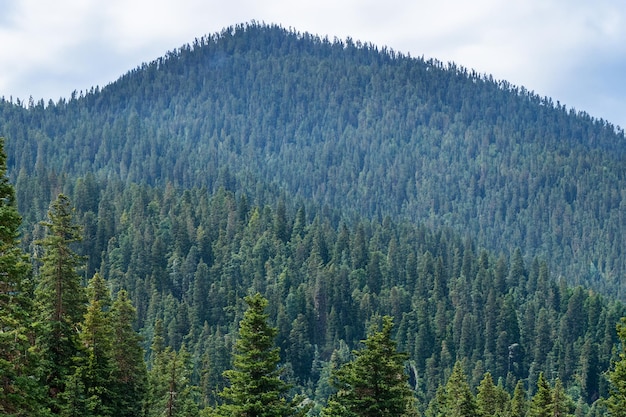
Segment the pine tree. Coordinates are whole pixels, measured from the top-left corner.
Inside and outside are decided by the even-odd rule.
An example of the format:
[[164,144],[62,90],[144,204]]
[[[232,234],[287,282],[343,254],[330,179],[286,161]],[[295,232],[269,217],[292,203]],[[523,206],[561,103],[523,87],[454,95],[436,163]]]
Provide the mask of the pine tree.
[[89,283],[87,290],[89,297],[89,304],[81,328],[80,338],[83,350],[83,356],[76,370],[76,375],[82,382],[85,392],[87,412],[91,415],[103,417],[117,414],[113,408],[111,386],[112,382],[111,375],[113,371],[112,350],[113,345],[111,324],[109,317],[109,311],[111,304],[110,294],[104,280],[100,274],[96,273]]
[[4,140],[0,137],[0,414],[9,416],[18,415],[36,415],[40,413],[41,394],[42,390],[36,385],[36,365],[38,360],[31,348],[32,333],[29,329],[29,324],[32,319],[31,291],[29,278],[31,270],[27,257],[19,247],[18,232],[21,222],[21,217],[17,211],[15,191],[6,176],[6,156],[4,152]]
[[572,416],[571,412],[574,408],[574,402],[565,391],[560,379],[556,379],[554,386],[552,388],[541,372],[537,382],[537,391],[531,401],[528,414],[529,417],[553,417],[557,416],[566,417]]
[[224,375],[231,384],[223,390],[221,396],[226,402],[215,410],[215,415],[224,416],[241,416],[254,417],[303,416],[307,412],[307,407],[300,407],[297,399],[288,400],[287,395],[290,386],[280,379],[281,371],[278,366],[280,359],[279,348],[275,346],[275,338],[277,334],[277,329],[268,325],[268,316],[265,312],[268,302],[260,293],[245,298],[248,308],[240,322],[239,337],[236,343],[233,365],[234,369],[225,371]]
[[554,386],[552,390],[552,417],[567,417],[574,416],[570,413],[574,410],[575,406],[573,401],[565,391],[565,390],[560,379],[556,379]]
[[529,409],[528,416],[531,417],[551,417],[553,408],[552,389],[545,378],[543,373],[540,372],[537,383],[537,391],[532,398]]
[[49,221],[41,223],[49,230],[46,237],[36,243],[43,247],[42,265],[39,272],[39,280],[36,290],[36,298],[39,311],[39,331],[37,343],[42,352],[45,376],[44,384],[48,387],[48,394],[50,398],[50,408],[55,413],[59,413],[62,407],[59,395],[64,391],[68,378],[74,374],[76,359],[81,349],[77,330],[85,312],[86,296],[78,270],[83,260],[72,250],[71,245],[81,239],[80,227],[73,223],[73,210],[67,197],[61,194],[51,205],[48,213]]
[[141,345],[141,338],[133,328],[133,323],[136,318],[136,312],[125,290],[121,290],[117,295],[111,309],[110,316],[112,331],[112,350],[111,354],[113,363],[112,380],[111,388],[116,416],[123,417],[132,417],[140,415],[146,391],[147,373],[144,358],[144,350]]
[[475,397],[472,393],[461,363],[457,361],[454,366],[452,373],[442,391],[438,396],[439,407],[438,405],[436,416],[457,417],[476,417],[480,416]]
[[608,374],[608,378],[610,383],[610,393],[609,397],[606,401],[606,403],[610,416],[615,417],[626,417],[626,317],[623,317],[617,327],[618,336],[621,342],[621,351],[619,354],[619,359],[613,363],[612,368]]
[[580,373],[581,387],[584,399],[589,405],[599,398],[600,392],[600,365],[598,355],[598,345],[592,341],[591,338],[587,337],[584,342],[580,356]]
[[190,384],[191,368],[190,356],[183,344],[179,351],[175,351],[170,346],[159,352],[154,352],[152,367],[149,373],[148,379],[149,383],[148,400],[146,404],[145,415],[149,417],[194,417],[198,415],[198,410],[196,402],[196,388]]
[[528,406],[526,398],[526,394],[523,381],[518,381],[515,388],[511,402],[509,416],[512,417],[522,417],[526,416]]
[[[58,412],[55,412],[63,417],[97,417],[92,413],[90,411],[89,400],[87,396],[86,390],[81,373],[78,368],[74,374],[68,376],[65,381],[64,390],[59,393],[55,403],[58,408]],[[93,398],[91,402],[93,403]]]
[[500,386],[496,386],[493,382],[492,377],[490,373],[486,373],[480,383],[477,389],[476,401],[480,415],[485,416],[491,416],[502,415],[508,406],[510,398],[507,392]]
[[445,416],[444,412],[446,405],[446,394],[444,385],[439,385],[425,412],[425,417],[434,417]]
[[363,342],[364,346],[362,350],[353,352],[354,359],[340,367],[335,373],[334,384],[338,390],[329,400],[327,405],[321,413],[325,416],[369,416],[373,417],[396,416],[409,416],[416,412],[413,394],[408,384],[408,378],[404,371],[404,364],[407,359],[407,354],[397,352],[396,344],[391,338],[393,323],[391,317],[385,316],[382,320],[382,329],[372,328],[368,337]]

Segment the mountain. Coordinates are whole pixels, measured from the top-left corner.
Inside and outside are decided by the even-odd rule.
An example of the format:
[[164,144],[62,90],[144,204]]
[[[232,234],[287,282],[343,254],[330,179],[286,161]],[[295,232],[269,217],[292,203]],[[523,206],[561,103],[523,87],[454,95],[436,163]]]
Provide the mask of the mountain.
[[[113,294],[137,306],[137,323],[153,381],[160,365],[189,362],[185,378],[195,386],[189,400],[201,408],[219,403],[218,391],[226,385],[221,373],[228,369],[246,294],[256,290],[269,300],[267,316],[276,329],[284,376],[319,407],[331,394],[330,373],[366,335],[366,328],[383,314],[394,317],[397,346],[410,356],[410,378],[424,410],[450,375],[456,361],[464,361],[474,388],[488,371],[510,395],[521,380],[531,396],[542,373],[564,385],[584,415],[598,398],[608,396],[606,372],[617,353],[615,325],[625,314],[623,286],[626,213],[624,132],[603,120],[597,120],[528,91],[457,66],[408,56],[369,44],[321,38],[252,22],[203,38],[133,70],[108,86],[78,93],[56,103],[0,101],[0,136],[6,137],[7,173],[15,187],[22,224],[23,246],[33,258],[33,283],[41,279],[40,262],[48,208],[60,192],[67,194],[76,211],[68,211],[82,227],[82,241],[70,246],[86,258],[83,280],[106,281]],[[157,408],[164,398],[149,398]]]
[[109,86],[75,94],[68,101],[29,103],[26,108],[3,100],[0,104],[0,129],[6,138],[11,176],[61,174],[78,177],[91,171],[97,178],[115,178],[125,182],[159,186],[204,187],[215,191],[221,184],[254,195],[259,187],[272,187],[290,198],[303,198],[334,207],[346,214],[411,220],[436,227],[448,226],[474,237],[482,247],[509,254],[518,247],[526,257],[541,256],[553,271],[573,283],[582,283],[622,298],[626,270],[625,198],[624,132],[602,120],[596,120],[526,90],[455,65],[415,58],[372,45],[322,38],[255,23],[225,29],[222,33],[207,36],[127,73]]

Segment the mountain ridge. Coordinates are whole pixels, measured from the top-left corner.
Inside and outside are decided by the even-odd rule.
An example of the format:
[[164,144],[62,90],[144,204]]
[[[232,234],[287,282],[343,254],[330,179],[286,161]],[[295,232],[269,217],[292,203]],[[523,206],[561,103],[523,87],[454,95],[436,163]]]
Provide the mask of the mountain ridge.
[[[623,331],[614,331],[626,311],[622,301],[626,214],[624,134],[614,127],[518,88],[461,69],[349,41],[329,41],[267,25],[236,26],[129,72],[116,83],[48,105],[31,103],[26,107],[0,100],[0,131],[9,166],[2,202],[18,202],[1,208],[8,226],[21,229],[23,250],[31,255],[32,274],[24,269],[24,301],[32,296],[58,300],[44,275],[68,264],[59,280],[71,278],[76,294],[90,277],[88,315],[73,317],[69,332],[83,340],[109,331],[110,300],[122,298],[128,310],[124,339],[135,341],[133,414],[160,415],[173,398],[173,382],[191,415],[213,415],[233,365],[246,294],[260,293],[267,301],[267,320],[273,328],[282,377],[313,406],[310,415],[317,415],[332,397],[334,372],[367,335],[367,328],[389,315],[394,319],[393,338],[406,357],[417,412],[432,416],[443,409],[442,393],[467,378],[467,401],[480,401],[484,381],[497,381],[502,410],[516,403],[530,405],[552,388],[577,415],[601,415],[608,397]],[[79,351],[64,356],[68,384],[61,396],[111,404],[109,415],[127,407],[106,397],[107,388],[116,384],[109,366],[95,372]],[[20,351],[45,352],[47,317],[37,301],[12,322],[19,322],[25,337],[4,339],[10,349],[21,339]],[[38,362],[21,388],[32,389],[40,376],[38,396],[54,391]],[[64,238],[48,231],[61,211],[67,232]],[[48,256],[61,238],[67,263]],[[20,280],[9,281],[5,295],[13,296]],[[85,347],[114,344],[105,336]],[[101,332],[87,333],[98,315]],[[11,248],[20,244],[11,232]],[[77,310],[86,303],[74,297]]]
[[624,130],[505,82],[450,64],[407,56],[389,49],[351,41],[332,40],[255,22],[225,29],[220,33],[199,39],[131,71],[110,85],[46,106],[41,102],[22,109],[4,100],[0,106],[0,122],[5,132],[10,174],[16,180],[20,172],[43,174],[50,171],[73,176],[93,172],[98,178],[119,178],[124,182],[214,189],[225,183],[253,196],[260,184],[273,187],[291,198],[305,198],[359,215],[408,219],[437,227],[447,226],[476,237],[481,246],[510,253],[518,246],[526,256],[540,256],[548,260],[551,269],[575,284],[583,283],[620,296],[626,264],[621,255],[624,246],[621,186],[624,181]]

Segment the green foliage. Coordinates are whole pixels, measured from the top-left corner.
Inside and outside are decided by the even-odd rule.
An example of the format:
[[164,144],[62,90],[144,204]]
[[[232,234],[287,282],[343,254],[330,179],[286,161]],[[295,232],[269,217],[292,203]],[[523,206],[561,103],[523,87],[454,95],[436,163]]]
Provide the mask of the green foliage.
[[83,264],[82,258],[73,250],[72,245],[82,239],[81,227],[75,223],[74,214],[69,198],[60,193],[58,198],[52,203],[48,212],[49,220],[40,224],[47,228],[46,238],[36,242],[43,250],[43,255],[40,260],[42,264],[39,271],[40,278],[37,289],[42,317],[42,321],[52,321],[56,327],[53,332],[61,338],[69,337],[69,330],[82,320],[85,307],[86,296],[78,270]]
[[141,339],[133,328],[133,324],[136,319],[136,312],[125,290],[121,290],[114,301],[109,315],[112,329],[112,348],[111,355],[113,363],[112,379],[110,388],[113,394],[113,408],[117,417],[131,417],[140,415],[145,397],[147,381],[147,373],[144,358],[144,350],[141,345]]
[[41,387],[37,386],[39,356],[32,348],[33,333],[31,325],[33,318],[32,306],[31,269],[27,257],[19,246],[19,230],[21,218],[17,210],[14,187],[8,182],[7,174],[6,155],[4,151],[4,139],[0,137],[0,413],[7,416],[36,415],[44,412],[41,405],[43,394]]
[[300,416],[306,414],[307,408],[300,405],[297,398],[290,401],[286,396],[290,386],[280,379],[281,369],[277,366],[280,360],[279,348],[275,347],[274,340],[277,334],[277,329],[268,325],[268,315],[264,312],[269,302],[259,293],[244,298],[248,306],[239,326],[239,337],[235,345],[235,352],[233,362],[233,369],[225,371],[224,376],[229,380],[229,386],[223,389],[221,395],[226,402],[215,410],[216,415],[222,415],[227,416],[234,415],[267,417],[272,416]]
[[333,385],[337,388],[337,393],[330,398],[327,406],[322,412],[322,416],[369,416],[373,417],[392,416],[408,416],[416,413],[413,394],[408,384],[408,378],[404,369],[408,355],[397,352],[396,344],[391,338],[393,323],[391,317],[385,315],[382,319],[382,328],[378,329],[373,326],[363,343],[364,349],[353,351],[354,359],[343,365],[335,372]]
[[495,386],[490,373],[486,373],[477,388],[476,401],[478,409],[479,415],[484,416],[504,416],[511,402],[511,398],[505,389],[500,386]]
[[[431,417],[441,417],[445,416],[454,417],[476,417],[480,416],[479,407],[468,383],[461,362],[456,362],[449,378],[445,386],[440,387],[435,398],[432,400],[427,413]],[[482,405],[486,411],[489,407],[484,400]]]
[[[606,376],[616,343],[615,324],[625,313],[620,278],[626,270],[623,243],[624,180],[624,131],[526,91],[458,67],[349,41],[323,39],[253,22],[210,35],[128,73],[111,85],[75,95],[69,100],[24,108],[0,98],[0,129],[8,138],[0,185],[0,258],[1,306],[0,365],[2,413],[51,406],[55,413],[94,409],[93,396],[87,394],[100,372],[85,373],[88,360],[87,328],[111,327],[111,365],[111,382],[104,397],[118,415],[137,415],[142,401],[163,408],[168,395],[163,384],[155,386],[155,363],[179,354],[184,345],[188,358],[175,368],[190,391],[189,402],[205,407],[218,405],[231,368],[242,294],[259,291],[268,301],[267,320],[275,325],[281,375],[321,407],[331,394],[329,375],[342,363],[337,352],[349,352],[365,337],[367,320],[376,315],[394,316],[398,348],[408,354],[411,364],[410,381],[423,405],[445,403],[445,389],[457,360],[469,365],[473,390],[487,371],[509,396],[520,381],[529,381],[531,394],[539,373],[558,375],[565,391],[575,397],[579,412],[601,413],[598,399],[608,394]],[[118,306],[87,306],[78,269],[85,266],[85,278],[99,273],[112,293],[126,300]],[[14,197],[23,217],[23,248],[33,248],[36,262],[32,281],[16,235],[20,224]],[[147,396],[143,350],[151,340],[152,393]],[[512,415],[524,415],[523,395],[517,389],[510,404]],[[36,246],[48,207],[58,219],[44,223],[49,235]],[[38,282],[36,315],[31,312],[32,282]],[[476,395],[476,407],[490,410],[502,403],[492,404]],[[54,310],[57,296],[67,297],[61,310]],[[37,401],[45,388],[55,401]],[[55,222],[68,233],[62,236],[53,230]],[[74,242],[79,223],[83,240]],[[54,328],[59,344],[50,342]],[[14,194],[7,179],[17,183]]]
[[66,378],[64,390],[58,394],[59,414],[65,416],[101,417],[112,416],[136,416],[142,413],[145,397],[147,379],[143,352],[138,335],[132,328],[135,311],[125,291],[121,289],[113,304],[106,283],[102,276],[97,272],[90,281],[86,290],[89,300],[83,320],[80,324],[80,337],[81,349],[74,358],[74,373]]
[[626,416],[626,318],[622,318],[617,327],[618,334],[621,342],[621,350],[619,353],[619,359],[614,362],[608,376],[611,385],[610,394],[606,402],[610,416],[618,417],[622,417]]
[[[21,208],[31,212],[24,218],[38,222],[64,176],[83,179],[74,188],[78,210],[95,213],[99,190],[93,179],[108,178],[131,184],[173,185],[187,188],[204,187],[213,192],[221,187],[253,194],[283,189],[283,200],[312,199],[347,214],[427,222],[435,227],[449,226],[476,239],[480,246],[511,254],[517,246],[524,256],[548,259],[550,269],[577,284],[589,284],[612,295],[620,294],[619,278],[626,270],[626,259],[621,252],[623,198],[616,190],[624,189],[623,130],[529,91],[455,65],[406,55],[365,43],[327,39],[254,22],[204,36],[124,75],[108,86],[77,93],[71,99],[25,107],[0,99],[0,127],[8,140],[11,177],[16,180]],[[279,214],[273,220],[273,235],[284,242],[290,232]],[[104,233],[86,242],[97,255],[105,248],[111,235]],[[93,224],[111,222],[114,218],[92,217]],[[100,265],[91,259],[88,274]],[[354,252],[356,262],[363,253]]]
[[571,416],[574,408],[574,404],[572,400],[564,390],[563,386],[559,378],[556,380],[552,388],[549,383],[541,372],[537,382],[537,391],[534,395],[530,403],[528,415],[530,417]]
[[169,347],[154,353],[152,364],[148,377],[148,389],[147,400],[145,404],[145,415],[149,417],[193,417],[198,415],[198,410],[196,394],[196,389],[190,382],[191,366],[189,354],[183,345],[179,351],[175,351]]
[[75,373],[76,361],[82,350],[77,329],[82,321],[85,310],[86,294],[77,270],[81,264],[81,258],[72,250],[71,245],[81,239],[80,227],[74,223],[73,211],[68,198],[61,193],[50,206],[48,214],[49,221],[42,223],[48,230],[45,238],[37,242],[43,249],[36,292],[37,304],[39,311],[38,334],[37,344],[43,355],[44,377],[50,399],[50,407],[55,414],[64,408],[64,401],[69,397],[61,395],[65,390],[68,379]]
[[549,383],[545,378],[543,373],[540,373],[537,383],[537,390],[532,399],[529,409],[528,417],[547,417],[552,415],[553,406],[552,399],[552,389]]
[[[274,205],[258,206],[223,189],[214,194],[204,189],[181,190],[169,186],[167,190],[135,185],[129,186],[103,181],[96,186],[102,191],[96,216],[118,218],[104,252],[97,254],[100,273],[114,294],[124,290],[137,309],[136,321],[127,319],[143,336],[143,348],[149,340],[178,352],[184,342],[191,357],[190,383],[200,386],[201,407],[216,405],[227,382],[222,373],[232,367],[231,351],[238,332],[234,325],[239,319],[239,295],[251,289],[261,291],[270,302],[266,312],[277,330],[275,345],[281,348],[280,362],[287,380],[323,407],[330,393],[328,382],[332,352],[342,344],[353,350],[365,335],[365,322],[373,315],[392,315],[397,324],[394,339],[411,360],[411,381],[424,405],[434,397],[438,386],[447,382],[456,359],[483,364],[471,373],[474,388],[486,371],[511,394],[518,380],[535,381],[540,370],[558,371],[565,389],[578,391],[588,405],[607,392],[603,371],[608,368],[617,339],[613,324],[626,313],[622,305],[596,294],[553,282],[545,262],[538,259],[510,258],[472,249],[475,244],[447,229],[436,230],[404,222],[351,220],[302,202],[285,206],[285,229],[290,230],[299,221],[298,232],[290,234],[286,242],[276,236],[276,215]],[[378,293],[374,293],[367,282],[375,276],[380,278]],[[174,230],[184,224],[186,233]],[[77,210],[76,217],[84,220],[83,213]],[[356,248],[364,252],[354,258]],[[163,331],[155,331],[158,322]]]
[[573,401],[569,395],[565,391],[560,379],[556,379],[553,390],[552,401],[552,415],[554,416],[573,417],[572,411],[574,411],[575,405]]
[[528,402],[526,398],[526,393],[524,389],[524,385],[523,381],[518,381],[515,388],[512,399],[511,399],[509,415],[511,417],[525,417],[527,413],[528,407]]
[[[104,279],[100,274],[96,274],[90,281],[87,290],[89,301],[84,318],[81,324],[80,338],[82,350],[74,376],[79,380],[84,390],[85,404],[83,414],[104,417],[114,415],[112,394],[111,390],[112,382],[111,375],[113,371],[112,350],[112,330],[109,315],[109,308],[111,304],[111,298]],[[69,397],[78,398],[83,397],[76,392],[71,392]],[[78,381],[74,385],[79,388]],[[76,412],[76,407],[71,408]]]

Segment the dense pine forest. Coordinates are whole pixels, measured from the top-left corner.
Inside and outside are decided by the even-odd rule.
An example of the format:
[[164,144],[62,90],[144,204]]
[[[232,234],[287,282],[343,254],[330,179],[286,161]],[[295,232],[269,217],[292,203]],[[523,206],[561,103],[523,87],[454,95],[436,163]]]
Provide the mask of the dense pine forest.
[[[0,118],[12,181],[60,175],[83,176],[91,172],[98,178],[116,178],[124,182],[157,186],[204,187],[214,192],[221,184],[265,202],[262,195],[273,189],[333,207],[346,216],[354,214],[381,219],[387,215],[437,227],[446,225],[471,236],[483,247],[512,254],[511,248],[520,248],[525,257],[542,256],[553,272],[574,284],[582,283],[623,299],[621,280],[626,271],[624,220],[624,131],[533,93],[450,64],[404,56],[393,51],[351,41],[333,41],[253,23],[199,39],[129,73],[104,88],[73,94],[69,100],[21,103],[27,108],[5,100],[0,105]],[[25,190],[27,212],[38,190]],[[34,216],[40,221],[49,201]]]
[[[114,83],[52,103],[0,100],[0,136],[4,137],[0,195],[1,255],[0,412],[8,415],[123,416],[315,415],[336,416],[383,415],[470,416],[617,415],[624,405],[626,323],[623,290],[625,233],[624,134],[621,129],[504,82],[460,68],[346,40],[330,40],[251,22],[198,40],[132,71]],[[252,392],[249,381],[264,381]]]

